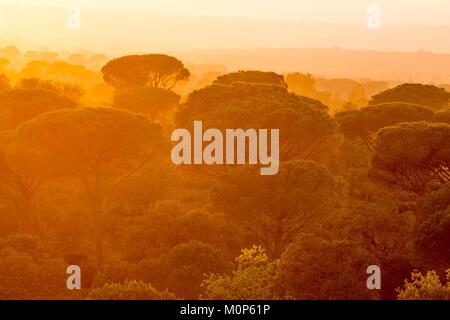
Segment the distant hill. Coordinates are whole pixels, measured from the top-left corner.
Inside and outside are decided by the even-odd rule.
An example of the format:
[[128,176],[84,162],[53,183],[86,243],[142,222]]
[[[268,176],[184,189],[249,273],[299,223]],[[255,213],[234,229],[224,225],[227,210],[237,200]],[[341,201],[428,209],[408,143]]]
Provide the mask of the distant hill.
[[438,84],[445,83],[450,83],[450,54],[436,54],[429,52],[421,51],[414,53],[345,50],[337,48],[324,49],[299,48],[295,49],[251,49],[229,50],[205,50],[177,51],[172,53],[185,60],[197,63],[216,63],[226,65],[230,70],[239,69],[247,69],[270,70],[280,72],[291,72],[295,71],[331,77],[366,78],[396,81],[430,82]]

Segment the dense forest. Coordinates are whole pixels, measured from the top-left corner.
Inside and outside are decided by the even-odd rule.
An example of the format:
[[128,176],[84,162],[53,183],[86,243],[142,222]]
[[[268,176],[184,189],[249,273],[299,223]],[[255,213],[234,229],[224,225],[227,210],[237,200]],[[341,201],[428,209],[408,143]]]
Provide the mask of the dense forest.
[[[228,72],[226,66],[192,64],[164,54],[140,54],[111,58],[103,54],[64,53],[32,51],[22,52],[13,45],[0,50],[0,299],[450,299],[450,284],[445,281],[450,271],[450,101],[449,86],[418,83],[396,83],[375,79],[330,79],[299,72],[282,74],[252,70]],[[280,132],[280,165],[278,175],[261,176],[256,165],[174,165],[170,160],[171,132],[176,128],[190,128],[195,120],[202,120],[205,128],[278,128]],[[368,265],[379,265],[382,272],[382,290],[367,290]],[[68,265],[78,265],[81,269],[81,290],[69,290],[66,286]]]

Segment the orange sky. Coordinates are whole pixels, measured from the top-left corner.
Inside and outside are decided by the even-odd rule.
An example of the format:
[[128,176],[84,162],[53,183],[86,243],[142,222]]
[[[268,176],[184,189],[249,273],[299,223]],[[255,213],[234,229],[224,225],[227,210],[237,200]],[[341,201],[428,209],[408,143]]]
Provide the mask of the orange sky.
[[24,6],[33,5],[63,5],[76,4],[85,9],[111,10],[160,13],[161,14],[171,14],[213,16],[241,17],[261,19],[286,19],[304,21],[318,21],[356,23],[364,22],[367,7],[372,4],[378,5],[382,9],[383,19],[386,24],[423,24],[428,25],[445,24],[450,25],[450,1],[446,0],[319,0],[196,0],[21,0],[0,0],[0,4],[19,4]]
[[[321,48],[338,47],[357,50],[412,51],[424,50],[442,53],[450,53],[450,22],[450,0],[250,0],[57,0],[0,0],[0,45],[12,41],[29,48],[43,45],[52,49],[85,49],[106,51],[116,49],[123,51],[149,51],[243,48],[297,48],[308,47]],[[367,9],[370,4],[376,4],[381,10],[381,30],[368,30],[366,23],[368,18]],[[81,26],[79,30],[67,30],[66,23],[68,17],[67,6],[77,4],[81,11]]]

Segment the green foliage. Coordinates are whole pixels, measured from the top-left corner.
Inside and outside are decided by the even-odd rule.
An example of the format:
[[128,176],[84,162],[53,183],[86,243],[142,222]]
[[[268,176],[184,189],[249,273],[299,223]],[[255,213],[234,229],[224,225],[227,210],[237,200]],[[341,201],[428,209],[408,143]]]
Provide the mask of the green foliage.
[[166,291],[161,292],[157,290],[150,285],[143,282],[134,280],[135,281],[126,281],[122,283],[105,284],[102,288],[93,289],[88,295],[87,299],[92,300],[172,300],[176,299],[175,295],[174,295],[166,290]]
[[259,246],[254,246],[250,249],[243,249],[241,255],[236,258],[237,268],[230,274],[211,274],[204,280],[203,285],[205,288],[205,294],[201,297],[206,299],[227,300],[270,300],[279,298],[274,291],[278,269],[278,261],[271,262],[266,254],[264,249]]
[[421,272],[413,271],[411,275],[411,281],[405,280],[404,287],[397,290],[399,300],[450,300],[450,268],[447,271],[447,282],[444,286],[441,281],[436,271],[428,271],[425,276]]

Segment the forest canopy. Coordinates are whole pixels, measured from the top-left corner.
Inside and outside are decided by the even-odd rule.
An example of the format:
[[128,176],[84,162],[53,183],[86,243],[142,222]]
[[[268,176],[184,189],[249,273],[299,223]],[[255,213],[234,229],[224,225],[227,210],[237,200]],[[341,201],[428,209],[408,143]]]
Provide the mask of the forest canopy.
[[[240,70],[216,63],[202,64],[161,53],[132,54],[111,56],[95,52],[56,52],[49,50],[22,50],[9,46],[0,50],[0,249],[0,298],[12,299],[407,299],[448,298],[448,283],[441,282],[450,266],[449,238],[450,170],[450,86],[371,79],[330,78],[297,70],[284,73],[250,69]],[[171,133],[177,128],[192,129],[194,121],[201,121],[205,129],[280,129],[280,166],[276,175],[263,176],[251,165],[177,165],[170,161]],[[367,285],[367,267],[375,265],[383,271],[381,290],[368,290]],[[81,290],[67,290],[68,265],[78,266],[82,272]]]

